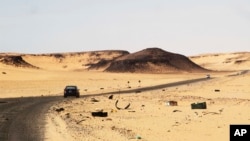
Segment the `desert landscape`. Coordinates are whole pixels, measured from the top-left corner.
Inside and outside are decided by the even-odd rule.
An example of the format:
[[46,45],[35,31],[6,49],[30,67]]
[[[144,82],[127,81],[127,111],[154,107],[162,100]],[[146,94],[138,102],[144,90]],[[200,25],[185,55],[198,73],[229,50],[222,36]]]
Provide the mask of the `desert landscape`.
[[[46,140],[51,141],[55,140],[62,141],[96,141],[129,140],[158,141],[168,140],[177,141],[198,141],[202,140],[206,141],[217,140],[223,141],[229,140],[229,124],[250,124],[250,52],[218,53],[203,54],[195,56],[186,56],[179,54],[168,52],[159,48],[148,48],[134,53],[121,50],[110,50],[83,52],[40,54],[0,53],[0,98],[23,97],[60,96],[62,99],[49,108],[46,118],[47,122],[45,136]],[[67,85],[77,85],[80,89],[80,98],[71,97],[63,98],[63,88]],[[206,108],[202,109],[191,109],[191,103],[206,102]],[[104,112],[108,115],[103,117],[96,116],[92,116],[92,112]],[[169,105],[168,101],[175,101],[178,105]]]

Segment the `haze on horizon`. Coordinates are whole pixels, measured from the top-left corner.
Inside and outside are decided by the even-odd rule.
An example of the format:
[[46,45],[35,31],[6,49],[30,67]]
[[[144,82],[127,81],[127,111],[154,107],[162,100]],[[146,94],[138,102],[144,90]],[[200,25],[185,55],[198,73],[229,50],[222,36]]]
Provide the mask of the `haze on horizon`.
[[232,52],[243,51],[250,51],[250,1],[246,0],[212,0],[208,1],[202,0],[180,0],[176,1],[162,0],[100,0],[74,0],[70,1],[66,0],[0,0],[0,52],[39,53],[67,52],[71,52],[115,49],[116,50],[126,50],[130,52],[134,52],[149,47],[158,47],[171,52],[180,53],[186,55],[193,55],[205,53]]

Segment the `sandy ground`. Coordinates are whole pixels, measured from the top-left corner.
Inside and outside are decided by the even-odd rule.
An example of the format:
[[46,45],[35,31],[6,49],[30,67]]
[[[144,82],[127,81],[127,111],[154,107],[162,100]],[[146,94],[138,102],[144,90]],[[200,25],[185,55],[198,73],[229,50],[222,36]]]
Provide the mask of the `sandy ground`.
[[[67,98],[51,107],[47,116],[47,128],[46,137],[48,141],[57,140],[64,141],[90,141],[103,140],[107,141],[118,140],[132,140],[161,141],[165,140],[182,141],[219,140],[223,141],[229,140],[229,124],[250,124],[250,72],[241,74],[241,70],[232,71],[234,66],[225,68],[231,72],[222,72],[210,73],[214,79],[197,83],[165,88],[138,93],[118,94],[114,95],[112,99],[107,98],[111,95],[83,97],[84,95],[99,94],[114,91],[119,91],[163,84],[185,80],[205,77],[207,74],[199,73],[190,74],[186,73],[180,74],[144,74],[122,73],[107,73],[95,71],[79,71],[43,69],[41,70],[22,68],[17,68],[0,64],[0,97],[19,97],[48,95],[58,95],[62,96],[63,89],[67,84],[76,85],[80,88],[81,98]],[[190,104],[196,102],[207,102],[207,109],[199,110],[192,110]],[[108,117],[95,117],[91,116],[91,112],[101,110],[108,113]],[[171,100],[178,101],[178,106],[169,106],[165,103]],[[114,106],[118,99],[118,107],[124,107],[130,103],[130,108],[119,110]],[[241,65],[240,69],[244,70],[249,69],[248,65]],[[216,65],[209,64],[210,69],[216,67]],[[64,108],[58,113],[56,109]],[[220,65],[217,70],[223,70]],[[204,58],[203,63],[208,60]],[[214,91],[219,89],[219,93]]]
[[[250,91],[249,83],[250,81],[250,74],[238,76],[224,76],[204,82],[199,83],[168,88],[139,93],[114,95],[112,101],[106,96],[98,96],[78,99],[72,98],[66,99],[50,108],[49,119],[55,130],[60,132],[61,136],[71,140],[114,140],[136,140],[136,138],[141,138],[141,140],[177,140],[181,141],[198,140],[229,140],[229,124],[250,124],[250,110],[249,112],[250,101],[249,97]],[[190,104],[196,102],[207,102],[207,109],[201,110],[192,110]],[[108,117],[92,117],[90,113],[98,110],[102,110],[108,113]],[[117,110],[115,106],[116,100],[119,100],[118,107],[124,107],[129,103],[131,104],[129,109]],[[178,101],[178,106],[167,106],[166,102],[170,100]],[[64,108],[64,111],[56,112],[55,109]],[[214,89],[219,89],[221,92],[215,92]],[[93,98],[99,101],[93,103]],[[50,140],[50,134],[47,138]]]

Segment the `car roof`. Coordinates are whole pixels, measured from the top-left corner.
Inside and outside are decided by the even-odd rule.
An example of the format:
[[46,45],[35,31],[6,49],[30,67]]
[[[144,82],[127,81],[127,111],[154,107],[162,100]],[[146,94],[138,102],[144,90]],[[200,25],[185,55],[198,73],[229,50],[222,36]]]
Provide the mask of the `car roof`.
[[66,86],[65,89],[76,89],[77,87],[78,86],[70,85],[68,86]]

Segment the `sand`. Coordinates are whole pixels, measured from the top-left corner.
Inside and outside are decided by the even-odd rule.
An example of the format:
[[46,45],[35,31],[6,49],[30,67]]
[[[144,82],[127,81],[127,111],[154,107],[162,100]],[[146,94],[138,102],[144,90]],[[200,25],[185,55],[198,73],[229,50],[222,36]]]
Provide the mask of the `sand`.
[[[210,55],[210,60],[203,56],[196,57],[197,63],[215,70],[224,70],[220,72],[209,73],[213,79],[196,83],[145,91],[139,93],[115,94],[112,99],[107,98],[112,94],[108,94],[101,96],[92,96],[90,95],[147,87],[168,83],[198,78],[202,78],[206,77],[206,73],[187,73],[153,74],[121,73],[111,73],[96,71],[77,71],[74,69],[54,69],[52,64],[38,64],[44,69],[36,69],[15,67],[6,65],[0,63],[0,80],[1,98],[7,97],[46,96],[50,96],[54,95],[63,96],[63,90],[66,85],[76,85],[80,88],[81,98],[66,98],[51,107],[47,115],[46,136],[46,140],[85,141],[104,140],[108,141],[117,140],[138,140],[153,141],[172,140],[176,141],[225,140],[229,140],[229,124],[250,124],[250,73],[242,70],[249,70],[249,60],[239,64],[227,64],[225,68],[222,67],[223,63],[217,65],[212,63],[228,60],[228,56],[232,59],[235,54],[227,55],[215,55]],[[207,109],[200,109],[192,110],[190,104],[196,102],[207,102]],[[108,117],[92,117],[91,112],[103,110],[108,113]],[[178,106],[169,106],[165,103],[171,100],[178,101]],[[118,99],[118,107],[124,107],[130,103],[130,107],[127,109],[116,110],[115,104]],[[63,60],[59,66],[67,65],[62,63],[64,62],[75,61],[71,57],[70,60]],[[31,57],[27,57],[32,63],[35,64],[36,60]],[[57,108],[65,108],[60,112],[55,111]],[[247,60],[248,55],[242,54]],[[93,98],[99,101],[93,103]],[[192,58],[194,62],[196,58]],[[214,91],[219,89],[219,92]]]

